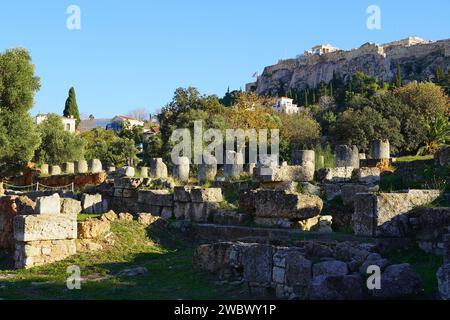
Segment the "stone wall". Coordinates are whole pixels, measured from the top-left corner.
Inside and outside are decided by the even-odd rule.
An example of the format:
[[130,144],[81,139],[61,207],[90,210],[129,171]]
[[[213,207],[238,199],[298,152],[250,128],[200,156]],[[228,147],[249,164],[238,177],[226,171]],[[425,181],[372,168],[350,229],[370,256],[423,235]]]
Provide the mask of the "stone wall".
[[408,218],[407,214],[417,207],[423,205],[431,203],[441,196],[440,190],[411,190],[406,192],[392,193],[364,193],[355,195],[355,210],[352,217],[352,221],[353,229],[356,235],[366,236],[389,237],[404,237],[407,233],[406,227]]
[[[294,247],[280,247],[263,244],[232,242],[226,242],[202,245],[197,248],[193,261],[194,267],[198,269],[216,274],[222,279],[243,281],[247,284],[249,292],[253,297],[292,299],[331,300],[357,300],[369,297],[384,298],[404,298],[418,295],[421,291],[421,280],[408,264],[398,265],[393,265],[374,250],[372,246],[348,242],[301,241]],[[382,289],[373,291],[367,289],[365,278],[367,274],[367,268],[372,265],[378,265],[382,271],[381,277]]]
[[0,197],[0,248],[5,249],[13,254],[15,267],[18,268],[29,268],[42,265],[53,262],[62,260],[76,253],[77,225],[76,217],[81,210],[81,205],[78,200],[70,199],[61,199],[57,193],[53,195],[45,197],[37,197],[36,202],[25,196],[8,196]]

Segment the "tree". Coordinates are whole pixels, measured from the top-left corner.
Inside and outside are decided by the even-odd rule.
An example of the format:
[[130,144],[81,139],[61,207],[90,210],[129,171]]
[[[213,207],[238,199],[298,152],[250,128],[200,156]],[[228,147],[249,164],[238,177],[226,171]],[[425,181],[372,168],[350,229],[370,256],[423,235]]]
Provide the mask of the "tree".
[[426,125],[426,138],[425,145],[419,149],[418,154],[433,154],[437,151],[443,146],[450,141],[450,123],[447,116],[440,115],[431,121],[431,122]]
[[282,124],[280,127],[280,150],[283,160],[289,160],[293,150],[299,150],[310,149],[320,142],[321,130],[320,125],[311,117],[305,114],[300,113],[291,115],[285,114],[280,114],[279,116]]
[[401,87],[403,83],[401,71],[401,68],[399,64],[397,64],[396,73],[395,81],[395,85],[397,88]]
[[129,164],[137,160],[137,153],[138,151],[133,140],[126,138],[118,137],[113,130],[107,130],[100,128],[96,128],[81,135],[86,144],[85,159],[99,159],[103,162],[109,162],[119,167]]
[[0,54],[0,166],[0,176],[9,176],[17,172],[27,164],[32,158],[34,151],[40,143],[40,139],[32,120],[28,112],[32,107],[34,103],[34,94],[40,89],[40,81],[34,72],[34,67],[31,61],[31,57],[27,50],[23,49],[11,49]]
[[71,87],[68,94],[68,98],[66,100],[65,107],[63,113],[64,117],[72,117],[76,119],[76,126],[77,128],[79,124],[81,120],[80,121],[80,116],[76,99],[76,96],[74,87]]
[[84,159],[84,152],[85,144],[83,139],[65,130],[60,116],[53,114],[49,114],[47,119],[38,126],[38,130],[40,134],[42,141],[40,145],[35,152],[35,161],[39,163],[47,163],[53,165],[58,165],[67,162],[71,162]]
[[359,110],[349,109],[340,114],[335,124],[332,126],[331,133],[335,144],[345,144],[358,146],[361,151],[369,151],[370,144],[373,140],[386,139],[390,140],[392,152],[396,154],[398,147],[402,145],[402,136],[400,133],[400,122],[394,118],[387,119],[371,107],[366,107]]

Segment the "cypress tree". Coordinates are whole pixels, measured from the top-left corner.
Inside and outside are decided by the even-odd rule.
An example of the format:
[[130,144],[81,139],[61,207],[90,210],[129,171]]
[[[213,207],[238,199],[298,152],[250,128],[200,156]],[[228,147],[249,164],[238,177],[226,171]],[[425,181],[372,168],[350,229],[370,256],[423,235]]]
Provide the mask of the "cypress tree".
[[401,87],[402,85],[402,79],[401,70],[399,64],[397,64],[396,80],[395,81],[396,87]]
[[67,100],[66,101],[64,110],[63,114],[66,118],[71,116],[75,118],[76,120],[76,124],[77,128],[80,122],[80,117],[76,99],[75,89],[72,86],[69,91]]

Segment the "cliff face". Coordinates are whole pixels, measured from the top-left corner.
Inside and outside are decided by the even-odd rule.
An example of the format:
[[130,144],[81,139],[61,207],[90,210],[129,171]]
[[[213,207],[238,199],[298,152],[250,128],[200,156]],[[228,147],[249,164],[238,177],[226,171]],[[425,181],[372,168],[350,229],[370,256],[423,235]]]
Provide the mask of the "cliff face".
[[332,80],[334,71],[347,81],[356,71],[360,71],[384,81],[389,82],[394,78],[397,70],[397,64],[401,68],[403,80],[409,81],[416,80],[425,80],[434,77],[436,68],[441,67],[445,72],[450,69],[450,39],[435,42],[408,46],[397,44],[380,45],[368,43],[357,49],[346,51],[337,51],[320,55],[302,56],[296,59],[283,60],[276,64],[265,68],[263,73],[256,82],[256,93],[277,95],[281,87],[286,92],[291,89],[302,90],[307,84],[310,88],[314,88],[322,82],[327,83]]

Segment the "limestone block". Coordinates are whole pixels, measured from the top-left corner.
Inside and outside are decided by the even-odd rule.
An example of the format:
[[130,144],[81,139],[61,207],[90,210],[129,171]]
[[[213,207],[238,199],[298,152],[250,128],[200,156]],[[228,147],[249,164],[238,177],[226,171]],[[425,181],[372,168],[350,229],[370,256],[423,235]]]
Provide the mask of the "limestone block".
[[88,164],[89,170],[93,173],[98,173],[103,171],[103,169],[101,161],[98,159],[91,159],[93,160],[89,160]]
[[49,165],[47,164],[42,164],[40,168],[40,170],[41,174],[46,175],[50,174],[49,173]]
[[193,188],[190,193],[192,202],[196,203],[207,202],[222,202],[223,200],[222,192],[221,188]]
[[49,174],[52,175],[61,175],[62,171],[60,166],[55,165],[51,165],[53,166],[50,166]]
[[390,144],[388,140],[377,140],[372,142],[371,147],[371,155],[372,159],[390,159]]
[[139,170],[139,176],[142,178],[148,178],[149,176],[149,168],[147,167],[140,167]]
[[75,167],[75,173],[83,174],[88,172],[88,162],[85,160],[79,160],[74,163]]
[[360,183],[373,184],[379,184],[380,180],[380,175],[381,173],[379,168],[375,167],[362,167],[364,168],[355,169],[353,172],[353,177],[356,181]]
[[138,202],[146,205],[155,206],[173,207],[173,203],[174,195],[172,194],[167,190],[139,190],[138,193]]
[[42,214],[40,215],[36,215],[18,216],[14,217],[14,240],[24,242],[47,240],[56,240],[77,239],[77,222],[75,217],[67,215]]
[[178,159],[178,163],[173,165],[173,178],[181,182],[188,182],[189,178],[190,166],[190,161],[188,157],[179,157]]
[[186,186],[176,186],[174,189],[174,201],[179,202],[189,202],[191,201],[191,197],[190,192],[191,192],[191,188]]
[[82,212],[81,202],[77,200],[69,198],[62,198],[60,199],[61,209],[61,213],[64,214],[71,215],[75,215],[75,216]]
[[66,174],[74,174],[75,172],[75,166],[73,162],[67,162],[62,165],[62,171]]
[[318,170],[317,175],[318,180],[322,182],[329,183],[338,183],[347,182],[351,180],[353,175],[354,167],[337,167],[333,168],[325,168]]
[[336,153],[336,167],[348,167],[359,168],[359,151],[357,147],[355,146],[340,145],[336,147],[335,155]]
[[167,179],[168,175],[167,165],[163,162],[162,158],[155,158],[151,160],[150,165],[150,177],[157,179]]
[[38,197],[36,200],[36,214],[60,214],[61,212],[61,205],[60,198],[59,194],[56,193],[51,196],[42,197]]
[[110,230],[110,222],[108,221],[97,219],[87,220],[82,222],[78,222],[78,239],[95,239],[100,238],[107,234]]
[[305,219],[314,217],[319,215],[323,207],[323,203],[320,197],[308,195],[290,193],[280,190],[258,190],[255,194],[255,216],[260,217],[298,219]]
[[82,194],[81,200],[82,204],[83,211],[84,213],[93,214],[98,214],[105,213],[108,209],[108,203],[106,199],[104,201],[101,194],[89,195],[91,194]]

